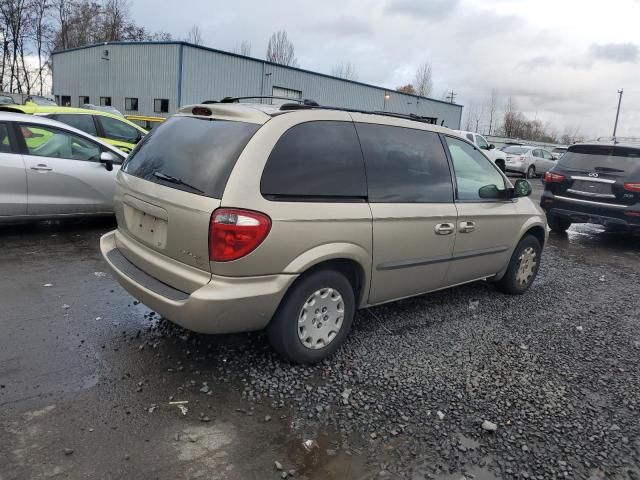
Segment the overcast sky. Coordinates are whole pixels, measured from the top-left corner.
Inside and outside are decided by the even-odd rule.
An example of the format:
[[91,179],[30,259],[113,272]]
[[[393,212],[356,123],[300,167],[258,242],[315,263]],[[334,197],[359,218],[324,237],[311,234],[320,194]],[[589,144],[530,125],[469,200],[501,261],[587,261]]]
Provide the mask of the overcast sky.
[[152,30],[168,30],[175,38],[183,38],[194,23],[202,29],[204,45],[228,51],[247,39],[252,44],[252,56],[263,58],[270,33],[285,28],[295,47],[301,68],[328,73],[336,63],[350,61],[354,64],[360,81],[392,88],[411,82],[416,68],[424,60],[433,65],[434,89],[432,96],[439,98],[450,88],[458,93],[456,102],[466,105],[483,103],[493,87],[497,89],[503,103],[510,94],[514,97],[520,110],[528,116],[551,122],[561,134],[568,127],[579,127],[582,133],[590,136],[611,135],[619,88],[625,89],[618,131],[619,136],[640,136],[640,0],[320,0],[279,1],[275,0],[185,0],[160,3],[156,0],[132,0],[132,13],[137,22]]

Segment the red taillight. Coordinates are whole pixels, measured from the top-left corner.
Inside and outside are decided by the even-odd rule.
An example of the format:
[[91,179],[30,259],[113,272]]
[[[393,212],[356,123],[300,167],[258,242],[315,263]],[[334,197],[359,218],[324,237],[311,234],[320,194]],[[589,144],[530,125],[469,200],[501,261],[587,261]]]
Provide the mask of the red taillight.
[[624,215],[631,217],[640,217],[640,212],[631,211],[627,211],[623,213],[625,214]]
[[640,183],[634,182],[632,183],[625,183],[624,185],[624,189],[633,192],[640,192]]
[[562,175],[550,172],[545,172],[544,179],[545,183],[558,183],[564,181],[565,177]]
[[247,210],[222,208],[213,212],[210,222],[209,241],[209,248],[210,260],[221,262],[235,260],[248,254],[260,245],[269,233],[271,226],[271,219],[263,214]]

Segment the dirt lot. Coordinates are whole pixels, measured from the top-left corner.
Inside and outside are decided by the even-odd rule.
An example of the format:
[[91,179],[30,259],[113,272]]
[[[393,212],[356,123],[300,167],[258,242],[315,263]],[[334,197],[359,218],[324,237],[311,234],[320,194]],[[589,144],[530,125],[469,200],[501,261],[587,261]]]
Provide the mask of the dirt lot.
[[286,477],[315,479],[380,478],[492,479],[497,478],[640,478],[640,240],[625,235],[607,233],[596,227],[573,227],[566,236],[551,235],[535,287],[523,297],[506,297],[484,282],[358,312],[352,337],[334,358],[314,367],[298,367],[283,362],[268,349],[262,334],[203,336],[179,330],[136,302],[107,274],[98,251],[99,236],[114,226],[110,221],[0,228],[0,480],[52,478],[85,479],[273,479]]

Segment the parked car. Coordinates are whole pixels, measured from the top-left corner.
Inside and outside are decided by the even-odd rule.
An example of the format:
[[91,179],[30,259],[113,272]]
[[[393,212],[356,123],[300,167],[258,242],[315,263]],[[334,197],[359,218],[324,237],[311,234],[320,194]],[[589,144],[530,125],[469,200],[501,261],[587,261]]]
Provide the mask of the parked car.
[[11,105],[15,104],[15,102],[13,98],[9,96],[5,95],[0,95],[0,105]]
[[483,279],[491,279],[504,292],[520,295],[530,287],[538,270],[547,233],[544,213],[528,197],[532,186],[521,178],[513,187],[503,173],[473,145],[446,128],[389,115],[343,111],[316,106],[219,103],[186,107],[153,130],[127,160],[118,175],[115,197],[118,228],[101,238],[101,251],[114,276],[132,295],[163,316],[188,329],[208,334],[267,329],[271,345],[286,358],[303,363],[315,363],[334,352],[349,333],[356,309]]
[[555,147],[551,152],[551,153],[555,160],[558,160],[563,154],[567,152],[568,148],[569,147]]
[[44,97],[44,96],[31,95],[27,96],[24,102],[24,105],[51,106],[57,106],[56,101],[51,98]]
[[83,104],[82,108],[110,113],[114,115],[116,115],[120,117],[125,117],[119,110],[114,107],[108,106],[100,106],[92,104]]
[[484,136],[481,135],[474,132],[464,131],[457,130],[456,132],[471,142],[479,149],[504,172],[506,164],[506,154],[500,150],[496,149],[494,145],[489,143]]
[[522,173],[528,179],[543,175],[547,171],[555,166],[555,160],[549,151],[538,147],[522,145],[523,146],[511,146],[504,149],[506,156],[506,172]]
[[46,117],[63,122],[101,139],[118,148],[128,154],[142,138],[146,135],[147,131],[129,120],[113,114],[101,111],[68,107],[50,106],[31,105],[20,105],[0,106],[0,111],[30,114]]
[[122,152],[108,144],[66,124],[38,116],[0,112],[0,222],[78,216],[113,214],[113,198],[116,173],[125,156]]
[[640,231],[640,143],[631,143],[627,144],[608,142],[606,143],[584,143],[570,146],[554,168],[545,174],[545,188],[541,200],[541,206],[545,210],[550,228],[555,231],[564,232],[574,223],[589,223],[602,225],[610,229],[618,229]]

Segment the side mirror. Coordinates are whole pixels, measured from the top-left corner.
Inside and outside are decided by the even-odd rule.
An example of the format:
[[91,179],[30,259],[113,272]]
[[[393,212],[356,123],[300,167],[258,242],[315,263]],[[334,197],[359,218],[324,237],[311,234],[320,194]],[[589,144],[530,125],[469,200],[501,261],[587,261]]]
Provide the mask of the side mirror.
[[512,196],[512,198],[526,197],[532,194],[532,190],[531,184],[527,180],[523,179],[517,179],[514,185]]
[[100,153],[100,163],[102,163],[107,171],[112,171],[113,169],[113,164],[119,160],[114,153],[107,151]]
[[495,149],[496,148],[494,144],[489,144],[489,150]]

